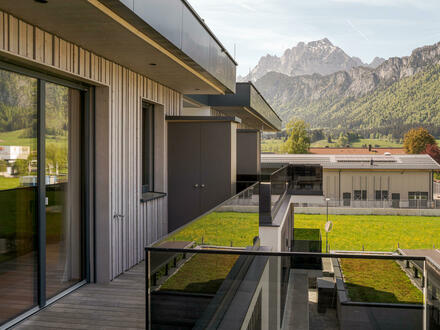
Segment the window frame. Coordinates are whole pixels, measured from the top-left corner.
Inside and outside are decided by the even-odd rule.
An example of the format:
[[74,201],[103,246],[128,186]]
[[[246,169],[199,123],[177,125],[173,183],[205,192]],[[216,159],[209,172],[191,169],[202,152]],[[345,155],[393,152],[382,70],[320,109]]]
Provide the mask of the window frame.
[[[142,116],[141,120],[142,130],[142,143],[141,147],[142,153],[142,169],[141,178],[142,194],[155,191],[154,187],[155,181],[154,179],[155,163],[155,105],[149,102],[143,101],[142,104]],[[148,162],[147,159],[147,153],[148,155]]]
[[[94,87],[85,83],[51,72],[21,63],[11,62],[2,58],[0,62],[0,69],[36,79],[37,83],[37,124],[37,164],[36,220],[36,228],[37,274],[38,278],[35,284],[37,292],[35,307],[22,313],[0,325],[2,327],[8,327],[16,324],[26,317],[29,313],[38,311],[84,284],[90,283],[92,279],[91,262],[91,249],[90,245],[91,237],[95,233],[90,229],[94,219],[90,211],[94,207],[92,193],[95,189],[94,174],[95,131],[94,129],[95,109],[93,105],[94,97]],[[82,156],[81,165],[81,232],[81,249],[82,267],[81,274],[82,280],[50,298],[46,298],[46,201],[45,164],[46,143],[45,124],[46,105],[45,88],[46,82],[78,90],[81,98],[81,152]]]

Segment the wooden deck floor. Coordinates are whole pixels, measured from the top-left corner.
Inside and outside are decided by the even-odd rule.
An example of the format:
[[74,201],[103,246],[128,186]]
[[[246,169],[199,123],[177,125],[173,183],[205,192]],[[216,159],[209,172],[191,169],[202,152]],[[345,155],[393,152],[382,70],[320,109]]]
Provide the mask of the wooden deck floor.
[[69,294],[48,307],[27,319],[13,329],[145,329],[145,280],[144,263],[140,263],[129,271],[121,275],[110,283],[105,285],[99,284],[88,284]]

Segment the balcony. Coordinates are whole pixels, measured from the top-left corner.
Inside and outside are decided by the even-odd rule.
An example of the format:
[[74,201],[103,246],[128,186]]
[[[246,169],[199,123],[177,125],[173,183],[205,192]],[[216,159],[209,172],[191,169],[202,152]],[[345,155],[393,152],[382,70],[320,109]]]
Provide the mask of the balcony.
[[277,131],[281,130],[282,122],[276,113],[250,81],[245,83],[236,83],[236,94],[222,95],[186,95],[186,99],[188,99],[191,107],[197,106],[197,104],[211,107],[213,109],[223,113],[229,116],[236,116],[242,119],[243,123],[252,128],[264,131]]
[[[54,327],[60,323],[69,324],[73,327],[111,326],[117,328],[178,329],[354,329],[438,329],[440,325],[438,295],[440,284],[440,266],[434,254],[421,250],[374,251],[334,250],[322,254],[321,231],[317,229],[295,227],[293,205],[289,190],[290,183],[286,166],[267,170],[260,183],[256,182],[236,195],[145,249],[146,261],[105,286],[89,284],[25,321],[17,328]],[[75,313],[63,313],[74,309]]]
[[0,5],[0,9],[61,38],[118,64],[183,93],[200,94],[216,94],[233,93],[235,89],[236,68],[237,64],[221,43],[186,1],[178,0],[161,1],[157,0],[144,1],[140,0],[103,0],[75,1],[53,0],[43,3],[36,1],[23,1],[3,0]]
[[135,14],[163,36],[196,64],[228,88],[231,92],[235,91],[235,67],[237,64],[233,58],[226,49],[187,1],[183,0],[177,0],[165,1],[157,0],[149,1],[147,6],[143,0],[119,0]]

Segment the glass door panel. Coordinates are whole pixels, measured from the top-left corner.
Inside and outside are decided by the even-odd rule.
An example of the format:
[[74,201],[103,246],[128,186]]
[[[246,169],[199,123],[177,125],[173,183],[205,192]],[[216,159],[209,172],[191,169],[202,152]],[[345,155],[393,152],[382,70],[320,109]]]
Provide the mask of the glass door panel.
[[77,90],[46,82],[45,93],[46,97],[45,108],[45,118],[46,130],[45,134],[46,170],[46,297],[50,298],[83,279],[82,260],[81,182],[81,93]]
[[26,76],[0,69],[0,325],[37,305],[37,262],[36,239],[37,155],[37,80]]

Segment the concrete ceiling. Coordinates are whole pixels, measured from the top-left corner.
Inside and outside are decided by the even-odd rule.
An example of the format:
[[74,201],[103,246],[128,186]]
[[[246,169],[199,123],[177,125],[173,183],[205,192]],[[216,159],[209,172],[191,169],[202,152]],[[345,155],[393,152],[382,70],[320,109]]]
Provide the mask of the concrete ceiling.
[[224,92],[225,88],[214,79],[208,79],[210,75],[183,56],[175,56],[176,52],[165,39],[154,33],[148,35],[149,29],[145,27],[135,26],[123,19],[115,19],[115,16],[110,16],[113,12],[96,0],[48,0],[48,3],[39,3],[33,0],[0,0],[0,9],[73,43],[146,76],[171,88],[186,94],[218,94]]

